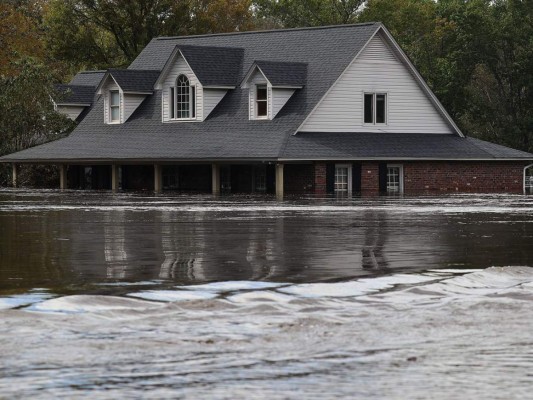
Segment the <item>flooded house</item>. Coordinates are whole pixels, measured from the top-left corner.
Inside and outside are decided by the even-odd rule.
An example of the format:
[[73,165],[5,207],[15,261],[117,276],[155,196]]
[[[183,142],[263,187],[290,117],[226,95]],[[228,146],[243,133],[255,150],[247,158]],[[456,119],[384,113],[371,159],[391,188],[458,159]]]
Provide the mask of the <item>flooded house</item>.
[[386,28],[381,23],[176,37],[154,38],[126,70],[82,71],[68,84],[59,88],[68,94],[55,102],[56,109],[80,123],[68,137],[2,157],[0,162],[13,165],[13,186],[17,185],[18,167],[24,164],[52,164],[60,166],[60,189],[152,190],[158,193],[165,190],[213,193],[275,193],[279,198],[286,194],[338,194],[494,192],[521,193],[533,190],[533,155],[464,135]]

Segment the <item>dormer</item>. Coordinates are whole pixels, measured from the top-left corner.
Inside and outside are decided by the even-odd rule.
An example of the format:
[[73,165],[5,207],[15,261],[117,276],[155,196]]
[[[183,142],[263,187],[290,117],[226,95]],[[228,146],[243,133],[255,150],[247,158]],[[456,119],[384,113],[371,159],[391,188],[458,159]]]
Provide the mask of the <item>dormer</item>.
[[200,122],[205,120],[229,91],[236,88],[238,84],[239,75],[242,69],[243,50],[238,48],[195,46],[182,45],[176,46],[155,84],[155,89],[161,91],[162,99],[162,122]]
[[133,113],[144,100],[148,96],[153,94],[153,90],[154,84],[160,73],[159,71],[147,70],[124,70],[110,69],[106,73],[97,89],[97,94],[102,95],[104,99],[104,122],[107,124],[121,124],[127,121]]
[[305,85],[307,76],[307,64],[303,63],[264,61],[255,61],[249,70],[244,79],[240,87],[249,89],[249,118],[252,120],[272,120],[281,110],[296,91]]
[[56,94],[52,100],[56,111],[65,115],[71,119],[78,122],[85,115],[87,110],[92,106],[96,90],[96,87],[91,86],[64,84],[55,85]]

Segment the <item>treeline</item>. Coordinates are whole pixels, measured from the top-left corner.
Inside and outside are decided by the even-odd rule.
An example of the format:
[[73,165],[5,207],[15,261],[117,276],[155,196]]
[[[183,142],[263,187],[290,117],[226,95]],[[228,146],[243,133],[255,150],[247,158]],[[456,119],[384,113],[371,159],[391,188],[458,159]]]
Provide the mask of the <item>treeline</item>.
[[53,83],[68,81],[78,70],[126,67],[153,37],[354,23],[381,20],[393,34],[443,104],[466,134],[532,152],[533,148],[533,0],[224,0],[3,0],[0,4],[0,155],[67,135],[73,126],[68,120],[55,114],[49,100],[53,90]]

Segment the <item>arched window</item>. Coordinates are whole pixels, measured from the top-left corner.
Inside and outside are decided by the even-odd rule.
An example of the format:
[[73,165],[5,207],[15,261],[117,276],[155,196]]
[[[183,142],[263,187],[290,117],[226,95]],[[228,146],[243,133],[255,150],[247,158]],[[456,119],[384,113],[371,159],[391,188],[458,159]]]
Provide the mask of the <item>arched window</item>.
[[524,170],[524,193],[527,194],[533,194],[533,164],[530,165],[525,167]]
[[195,86],[191,85],[189,80],[186,75],[180,74],[176,81],[176,86],[170,89],[170,115],[171,119],[192,119],[196,117],[196,95]]

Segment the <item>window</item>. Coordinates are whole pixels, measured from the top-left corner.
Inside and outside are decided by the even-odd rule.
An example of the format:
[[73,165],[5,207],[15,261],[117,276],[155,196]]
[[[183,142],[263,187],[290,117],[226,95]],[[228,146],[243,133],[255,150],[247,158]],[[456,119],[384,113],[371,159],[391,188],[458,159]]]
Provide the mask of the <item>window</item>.
[[403,166],[399,165],[387,165],[387,193],[403,193]]
[[351,165],[347,164],[335,164],[335,174],[334,189],[336,193],[348,193],[352,191],[352,172]]
[[533,165],[530,165],[524,168],[524,193],[527,194],[533,194]]
[[196,119],[196,87],[190,84],[189,79],[184,75],[179,75],[176,82],[176,87],[171,87],[169,93],[169,97],[170,119]]
[[268,118],[268,101],[267,86],[262,85],[260,86],[256,86],[256,118]]
[[110,91],[110,107],[109,105],[110,111],[110,122],[113,123],[120,122],[120,94],[118,90],[114,90]]
[[387,104],[387,94],[371,93],[364,93],[364,124],[386,124]]

